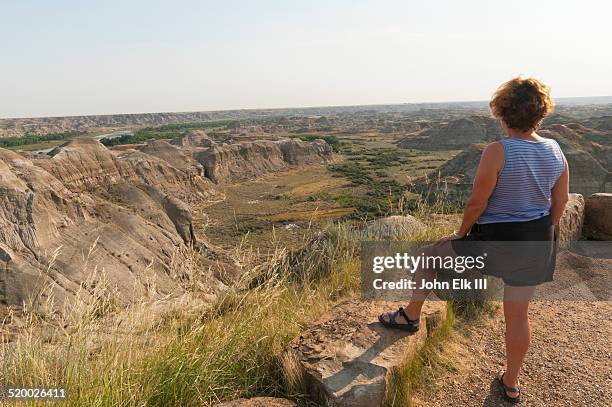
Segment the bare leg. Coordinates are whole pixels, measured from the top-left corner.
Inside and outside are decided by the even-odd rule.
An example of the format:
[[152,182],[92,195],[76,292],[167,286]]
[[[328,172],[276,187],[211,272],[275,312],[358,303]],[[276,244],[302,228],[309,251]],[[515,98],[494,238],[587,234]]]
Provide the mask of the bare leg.
[[[411,320],[419,319],[422,307],[431,290],[429,289],[416,289],[412,291],[412,295],[409,303],[405,309],[406,313]],[[449,242],[445,242],[439,245],[433,245],[425,246],[422,252],[424,256],[439,256],[443,257],[456,255],[452,248],[452,244]],[[428,270],[421,267],[416,270],[414,280],[419,288],[423,281],[433,281],[437,274],[435,270]],[[405,322],[401,316],[397,323],[402,323]],[[389,315],[387,314],[382,317],[388,321]]]
[[[531,336],[531,330],[528,313],[529,302],[536,287],[516,287],[506,286],[504,292],[504,301],[503,306],[506,328],[505,340],[506,348],[506,370],[503,379],[506,385],[512,387],[518,387],[518,377],[525,356],[529,347]],[[508,396],[513,397],[517,397],[519,393],[507,392]]]

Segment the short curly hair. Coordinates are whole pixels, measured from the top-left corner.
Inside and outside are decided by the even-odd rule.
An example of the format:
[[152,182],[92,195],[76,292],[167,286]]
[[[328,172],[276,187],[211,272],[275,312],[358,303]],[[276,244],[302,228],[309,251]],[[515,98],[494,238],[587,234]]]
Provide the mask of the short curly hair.
[[550,88],[539,80],[532,78],[523,79],[519,76],[504,83],[498,88],[489,104],[492,112],[493,116],[504,121],[509,128],[524,131],[535,130],[541,123],[544,118],[554,110],[554,103],[550,96]]

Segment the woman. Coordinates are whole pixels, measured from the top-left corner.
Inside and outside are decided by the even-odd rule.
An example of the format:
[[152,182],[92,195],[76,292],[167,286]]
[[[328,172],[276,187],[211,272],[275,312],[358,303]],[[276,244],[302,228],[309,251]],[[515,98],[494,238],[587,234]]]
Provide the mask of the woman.
[[[531,256],[517,256],[516,261],[506,262],[498,275],[505,281],[503,308],[506,327],[506,370],[497,375],[506,399],[514,403],[520,401],[519,372],[529,346],[531,333],[528,315],[529,302],[537,285],[552,280],[555,260],[554,226],[558,224],[568,199],[569,185],[569,168],[557,141],[538,136],[535,131],[554,106],[549,94],[549,88],[536,79],[517,77],[501,85],[490,102],[490,107],[494,116],[499,119],[507,137],[500,141],[489,144],[484,150],[475,177],[471,196],[467,202],[460,228],[452,234],[425,248],[425,255],[442,256],[462,256],[473,255],[474,247],[494,249],[495,241],[498,249],[509,241],[538,242],[536,254]],[[421,308],[430,290],[415,290],[408,307],[383,314],[378,318],[386,326],[413,332],[418,330]],[[418,280],[434,280],[436,271],[419,269],[414,276]],[[522,259],[528,257],[531,262],[526,264]]]

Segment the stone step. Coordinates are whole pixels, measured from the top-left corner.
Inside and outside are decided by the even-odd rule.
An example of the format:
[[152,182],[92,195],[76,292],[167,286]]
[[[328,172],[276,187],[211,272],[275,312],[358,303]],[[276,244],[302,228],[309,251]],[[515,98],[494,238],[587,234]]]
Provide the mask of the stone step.
[[404,304],[390,301],[370,302],[358,300],[351,300],[339,304],[325,317],[318,322],[308,327],[302,335],[290,344],[289,354],[298,367],[301,382],[314,401],[330,407],[372,407],[381,406],[385,398],[392,371],[399,368],[411,360],[424,343],[429,331],[442,324],[446,316],[446,303],[442,301],[426,301],[421,319],[421,328],[414,336],[400,330],[384,328],[376,319],[380,313],[396,309]]

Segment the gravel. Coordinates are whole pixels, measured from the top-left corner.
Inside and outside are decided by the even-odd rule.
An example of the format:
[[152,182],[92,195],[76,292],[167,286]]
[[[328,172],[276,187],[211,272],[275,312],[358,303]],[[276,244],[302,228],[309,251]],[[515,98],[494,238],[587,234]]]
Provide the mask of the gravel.
[[[612,406],[612,302],[606,301],[591,302],[565,301],[535,301],[530,308],[532,327],[532,342],[520,378],[522,393],[522,405],[533,406],[572,406],[607,407]],[[497,406],[512,405],[501,398],[501,389],[495,380],[496,375],[504,366],[504,325],[501,311],[490,317],[485,317],[476,325],[471,325],[458,335],[456,358],[460,365],[457,372],[445,374],[439,381],[437,391],[433,394],[418,396],[417,405],[428,406]]]

